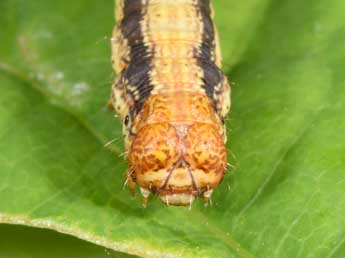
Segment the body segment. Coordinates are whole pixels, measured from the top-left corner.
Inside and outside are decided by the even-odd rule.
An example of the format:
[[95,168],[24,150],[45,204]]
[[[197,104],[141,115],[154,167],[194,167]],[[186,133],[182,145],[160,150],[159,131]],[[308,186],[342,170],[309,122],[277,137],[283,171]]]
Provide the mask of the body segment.
[[164,203],[176,205],[189,205],[196,196],[204,195],[206,202],[211,192],[221,181],[225,172],[226,160],[224,118],[230,109],[230,89],[226,78],[220,70],[220,54],[217,34],[213,24],[211,7],[208,0],[118,0],[116,8],[117,24],[115,28],[112,43],[113,65],[117,75],[117,79],[112,89],[111,104],[119,114],[124,124],[125,143],[128,154],[129,169],[127,174],[129,186],[133,186],[138,183],[145,198],[151,192],[156,193]]

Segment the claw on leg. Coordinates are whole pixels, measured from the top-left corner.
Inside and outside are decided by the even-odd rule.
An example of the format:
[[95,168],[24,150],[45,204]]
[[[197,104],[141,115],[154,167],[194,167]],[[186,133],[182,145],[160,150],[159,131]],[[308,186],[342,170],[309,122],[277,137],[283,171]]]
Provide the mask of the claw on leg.
[[142,205],[146,208],[148,202],[148,198],[150,194],[150,191],[146,189],[140,187],[140,190],[143,197]]
[[213,190],[213,189],[206,191],[203,193],[203,197],[204,205],[207,206],[208,206],[209,202],[210,204],[210,200]]
[[126,183],[131,193],[131,196],[134,198],[136,194],[135,188],[136,186],[136,184],[132,177],[132,175],[134,171],[132,170],[128,170],[126,174]]

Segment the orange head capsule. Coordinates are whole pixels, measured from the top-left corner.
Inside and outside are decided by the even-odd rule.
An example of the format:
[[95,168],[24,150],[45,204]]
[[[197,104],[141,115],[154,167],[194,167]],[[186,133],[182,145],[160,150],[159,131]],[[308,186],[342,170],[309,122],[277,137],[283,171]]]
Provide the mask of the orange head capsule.
[[[174,205],[190,205],[196,196],[203,195],[205,203],[207,203],[214,188],[220,183],[225,173],[226,161],[226,150],[224,142],[225,137],[222,123],[211,102],[208,97],[200,94],[182,93],[171,95],[154,95],[148,98],[140,112],[133,121],[132,130],[136,133],[131,142],[129,149],[130,177],[136,181],[144,193],[152,192],[157,194],[164,203]],[[145,201],[147,203],[147,194]]]

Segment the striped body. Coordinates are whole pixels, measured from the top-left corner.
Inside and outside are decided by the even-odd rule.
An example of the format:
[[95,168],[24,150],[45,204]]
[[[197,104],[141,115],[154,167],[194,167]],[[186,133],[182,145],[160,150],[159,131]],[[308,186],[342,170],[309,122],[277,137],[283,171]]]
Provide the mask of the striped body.
[[139,184],[145,198],[151,192],[157,193],[166,204],[187,205],[196,197],[203,194],[206,201],[212,190],[219,184],[225,172],[226,156],[225,146],[226,136],[224,125],[224,118],[230,109],[230,88],[225,77],[220,69],[221,61],[217,34],[212,21],[212,10],[208,0],[118,0],[116,8],[117,25],[112,39],[113,65],[118,76],[112,91],[111,103],[124,122],[125,143],[129,158],[128,185],[134,188],[135,182]]

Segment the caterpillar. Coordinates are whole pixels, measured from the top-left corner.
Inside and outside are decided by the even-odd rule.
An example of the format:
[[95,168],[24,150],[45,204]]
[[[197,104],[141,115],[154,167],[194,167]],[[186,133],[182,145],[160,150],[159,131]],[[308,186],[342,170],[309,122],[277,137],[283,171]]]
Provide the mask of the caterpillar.
[[128,163],[128,169],[126,173],[127,185],[134,195],[136,186],[139,185],[143,200],[143,206],[147,205],[150,193],[156,194],[166,205],[191,205],[196,197],[202,197],[207,206],[213,190],[222,180],[226,170],[227,159],[225,143],[227,139],[224,120],[230,108],[230,87],[226,77],[221,70],[221,56],[217,31],[213,22],[213,10],[210,0],[116,0],[116,21],[111,42],[112,52],[112,64],[117,76],[111,91],[110,105],[119,115],[123,123],[123,131]]

